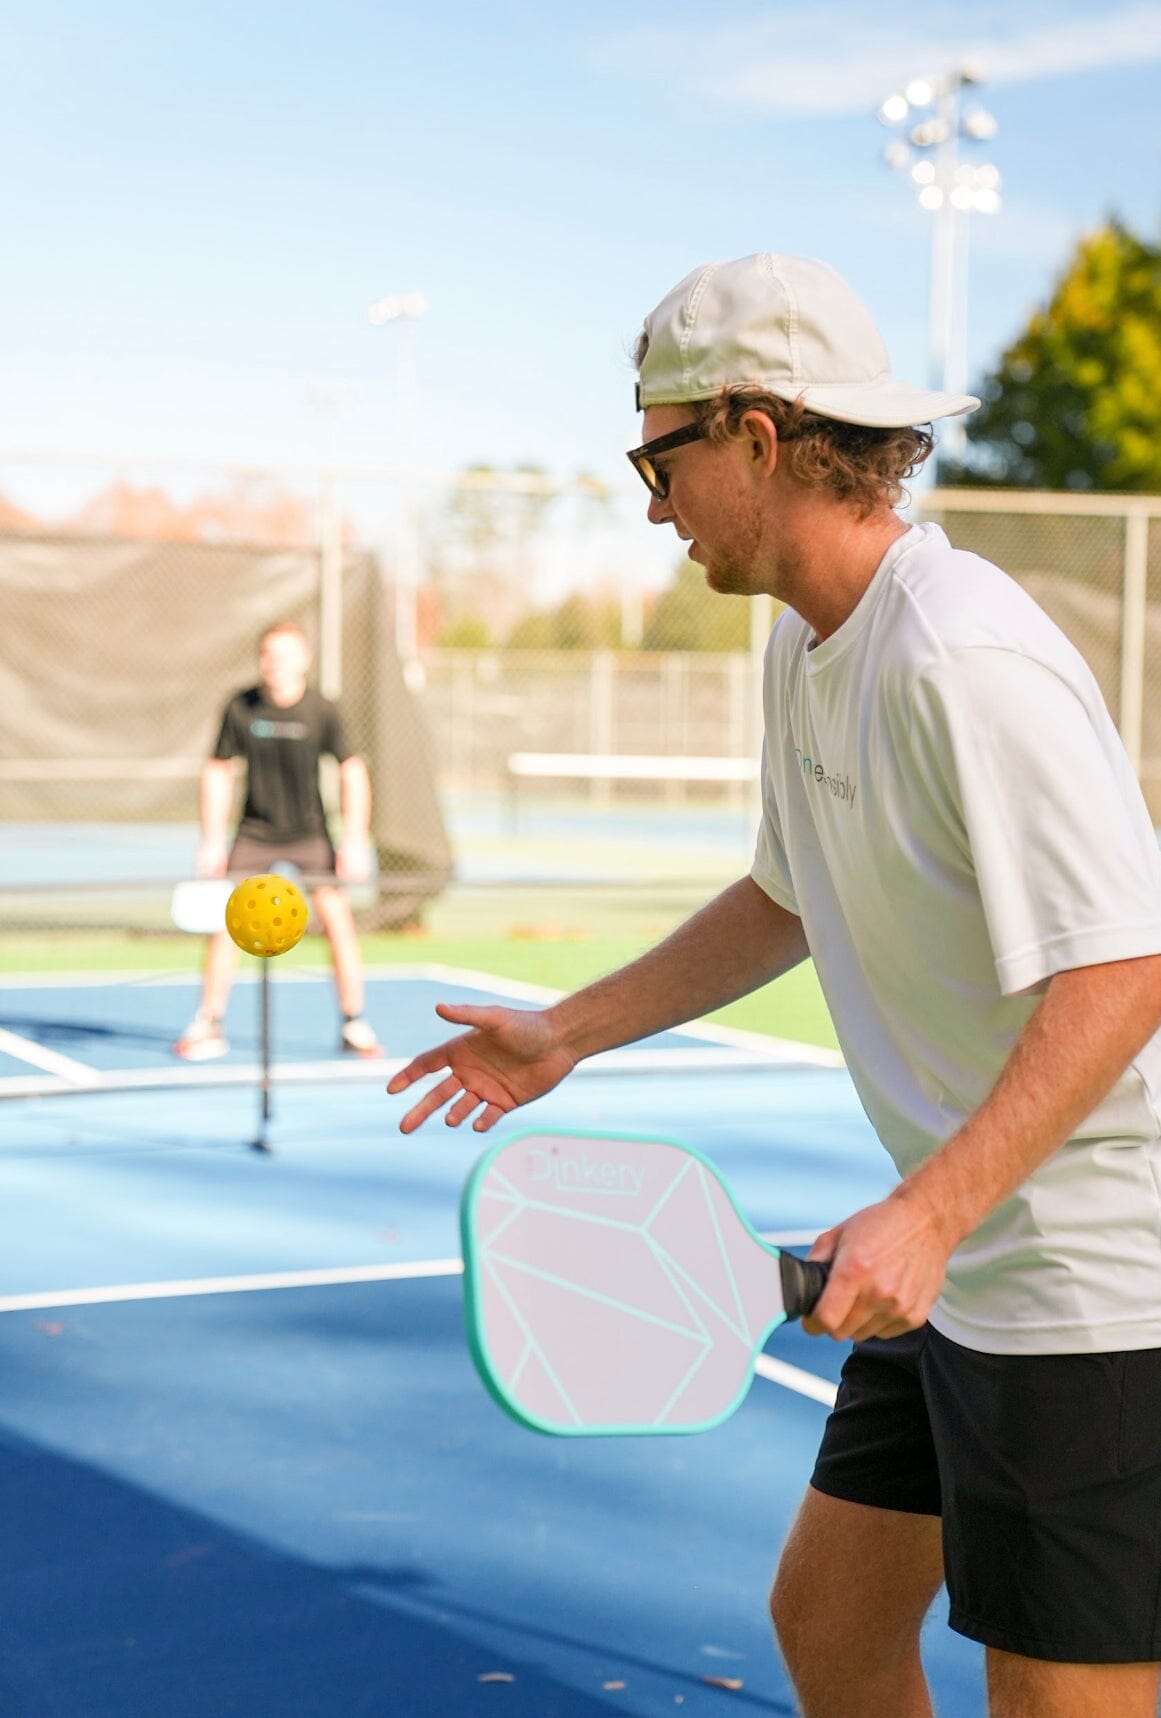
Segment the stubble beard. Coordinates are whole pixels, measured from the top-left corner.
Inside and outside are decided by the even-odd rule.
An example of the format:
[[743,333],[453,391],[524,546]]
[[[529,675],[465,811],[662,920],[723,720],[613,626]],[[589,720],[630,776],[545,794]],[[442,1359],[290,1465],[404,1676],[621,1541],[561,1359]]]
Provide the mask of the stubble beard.
[[731,548],[718,551],[704,561],[705,582],[710,588],[720,594],[752,595],[756,587],[756,577],[761,561],[762,526],[758,517],[752,516],[740,522],[737,534],[739,541]]
[[718,555],[704,565],[705,581],[708,587],[719,594],[750,594],[751,582],[746,568],[733,556]]

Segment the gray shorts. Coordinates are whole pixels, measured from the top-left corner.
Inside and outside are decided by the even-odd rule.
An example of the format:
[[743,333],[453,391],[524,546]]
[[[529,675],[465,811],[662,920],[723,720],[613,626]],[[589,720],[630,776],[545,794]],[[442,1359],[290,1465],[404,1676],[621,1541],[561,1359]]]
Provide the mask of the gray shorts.
[[303,876],[314,882],[335,878],[335,850],[327,835],[310,836],[286,843],[269,842],[249,835],[239,835],[233,843],[227,861],[227,873],[232,876],[246,877],[271,871],[280,863],[291,863]]

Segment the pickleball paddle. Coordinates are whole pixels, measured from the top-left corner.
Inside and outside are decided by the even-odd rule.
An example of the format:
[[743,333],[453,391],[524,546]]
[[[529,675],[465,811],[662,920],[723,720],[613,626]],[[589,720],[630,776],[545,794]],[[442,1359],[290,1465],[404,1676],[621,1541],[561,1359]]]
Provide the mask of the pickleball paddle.
[[828,1266],[799,1259],[759,1239],[714,1165],[700,1152],[665,1139],[608,1134],[531,1131],[503,1140],[481,1157],[468,1178],[460,1205],[469,1345],[488,1391],[509,1414],[531,1429],[557,1435],[692,1433],[716,1426],[739,1406],[751,1384],[756,1356],[775,1327],[810,1311],[824,1288]]

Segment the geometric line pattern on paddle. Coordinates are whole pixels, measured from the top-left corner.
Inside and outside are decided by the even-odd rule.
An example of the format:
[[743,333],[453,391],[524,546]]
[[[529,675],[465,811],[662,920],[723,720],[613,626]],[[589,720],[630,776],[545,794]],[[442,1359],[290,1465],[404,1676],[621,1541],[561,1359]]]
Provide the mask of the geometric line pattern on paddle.
[[527,1424],[555,1432],[690,1431],[716,1424],[737,1406],[752,1379],[754,1359],[768,1334],[784,1318],[778,1252],[759,1241],[709,1160],[670,1141],[616,1136],[528,1133],[503,1143],[481,1160],[465,1191],[463,1213],[470,1333],[474,1356],[498,1401]]

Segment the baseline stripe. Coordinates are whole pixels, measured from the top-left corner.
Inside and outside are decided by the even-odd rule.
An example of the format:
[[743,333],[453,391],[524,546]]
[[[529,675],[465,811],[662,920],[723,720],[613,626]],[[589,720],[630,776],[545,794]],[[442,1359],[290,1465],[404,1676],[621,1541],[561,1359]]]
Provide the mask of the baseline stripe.
[[[401,1264],[306,1270],[229,1277],[176,1280],[41,1292],[0,1297],[0,1313],[51,1310],[72,1307],[324,1286],[337,1286],[380,1281],[430,1279],[464,1274],[462,1259],[443,1259]],[[757,1376],[831,1407],[838,1391],[829,1381],[763,1353],[754,1361]]]
[[[104,1071],[61,1057],[52,1062],[51,1074],[0,1076],[0,1099],[12,1099],[257,1086],[263,1078],[262,1069],[256,1064],[218,1062]],[[671,1049],[630,1047],[598,1053],[577,1065],[572,1077],[663,1075],[672,1078],[721,1074],[767,1074],[797,1060],[713,1043]],[[270,1071],[271,1085],[385,1085],[405,1064],[401,1058],[381,1057],[274,1064]],[[42,1057],[57,1057],[55,1052],[40,1050]]]
[[760,1354],[756,1360],[755,1369],[758,1376],[815,1400],[829,1407],[833,1407],[837,1394],[837,1387],[829,1381],[765,1354]]
[[0,1297],[0,1312],[43,1310],[65,1307],[211,1295],[395,1280],[431,1278],[463,1274],[463,1262],[457,1258],[401,1264],[294,1271],[227,1277],[163,1281],[33,1293]]
[[96,1074],[96,1070],[89,1065],[47,1048],[29,1039],[0,1027],[0,1051],[72,1083],[91,1080]]

